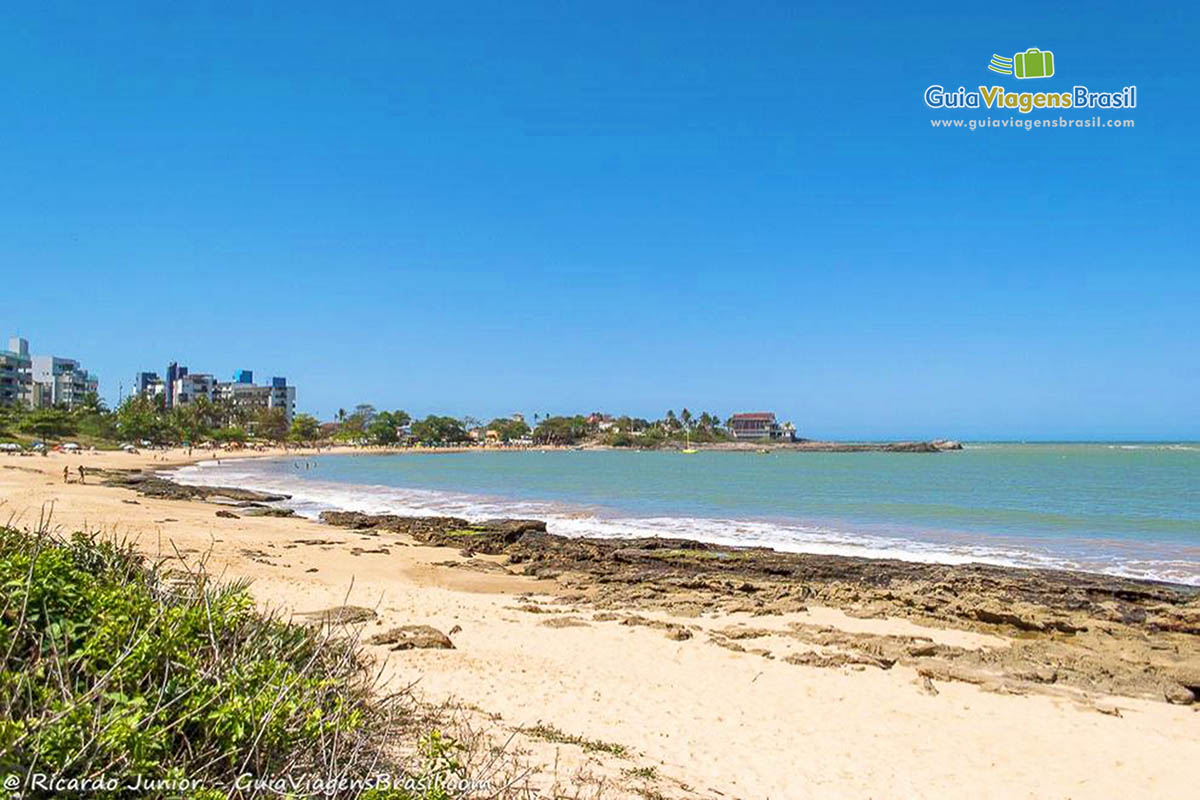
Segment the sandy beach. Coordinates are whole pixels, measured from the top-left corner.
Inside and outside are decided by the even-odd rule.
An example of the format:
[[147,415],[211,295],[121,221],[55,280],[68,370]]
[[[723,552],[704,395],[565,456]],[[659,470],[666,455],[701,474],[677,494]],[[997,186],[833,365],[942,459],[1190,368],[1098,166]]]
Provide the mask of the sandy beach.
[[[1105,635],[1113,640],[1111,658],[1135,674],[1149,651],[1175,648],[1156,669],[1200,672],[1187,643],[1199,637],[1185,629],[1200,613],[1195,602],[1170,612],[1178,630],[1151,633],[1115,617],[1105,625],[1052,624],[1036,635],[1003,618],[937,622],[935,614],[891,613],[878,595],[871,610],[858,600],[824,603],[820,592],[801,603],[666,602],[647,594],[597,589],[577,569],[525,570],[508,555],[434,545],[399,531],[345,528],[294,517],[249,516],[224,503],[146,497],[129,488],[106,486],[92,473],[80,484],[77,466],[92,470],[153,470],[190,461],[186,451],[162,453],[89,453],[0,458],[0,502],[15,527],[35,527],[44,516],[60,531],[89,530],[131,538],[150,557],[205,559],[209,571],[226,579],[249,579],[258,603],[299,615],[347,605],[371,609],[365,635],[407,624],[429,625],[450,634],[455,648],[394,651],[371,645],[392,685],[414,683],[429,704],[453,703],[465,720],[517,754],[534,772],[529,781],[547,796],[801,798],[935,797],[1034,798],[1184,797],[1193,794],[1192,765],[1200,759],[1200,706],[1122,683],[1119,669],[1110,684],[1040,677],[973,680],[962,665],[1004,664],[1004,653],[1040,635],[1042,655],[1059,653],[1064,674],[1079,675],[1072,646],[1102,648]],[[920,665],[923,651],[943,653],[950,667],[940,674]],[[889,648],[907,648],[905,657],[891,657]],[[560,740],[577,737],[591,747]]]

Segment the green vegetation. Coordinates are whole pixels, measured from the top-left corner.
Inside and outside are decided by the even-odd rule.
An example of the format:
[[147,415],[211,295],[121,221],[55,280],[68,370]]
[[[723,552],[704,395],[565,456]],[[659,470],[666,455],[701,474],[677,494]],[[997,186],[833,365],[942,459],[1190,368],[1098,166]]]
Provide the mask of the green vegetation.
[[56,439],[75,434],[77,430],[77,422],[73,416],[64,410],[50,408],[34,410],[22,417],[19,422],[19,428],[22,432],[31,434],[42,441]]
[[173,438],[167,416],[160,403],[152,398],[137,395],[127,398],[116,411],[118,433],[131,442],[149,441],[155,443],[164,443]]
[[531,429],[524,421],[507,418],[497,418],[487,425],[487,430],[495,432],[500,441],[507,442],[520,439],[530,434]]
[[411,418],[407,412],[400,410],[392,412],[380,412],[367,428],[367,436],[376,444],[385,445],[397,443],[403,434],[403,429],[411,423]]
[[418,442],[429,445],[440,445],[466,442],[470,438],[464,428],[463,423],[453,417],[445,416],[429,415],[425,419],[411,423],[411,435]]
[[624,745],[586,738],[578,735],[568,734],[557,728],[540,722],[536,726],[520,729],[522,733],[535,738],[554,743],[572,744],[580,747],[587,752],[603,752],[620,757],[627,757],[629,753],[628,749]]
[[0,408],[0,439],[59,441],[69,438],[86,445],[114,447],[119,443],[183,444],[268,442],[310,445],[324,443],[389,446],[419,444],[427,446],[461,445],[472,441],[531,442],[539,445],[562,446],[597,443],[614,447],[657,448],[732,441],[732,437],[716,415],[706,412],[694,416],[686,407],[678,415],[670,409],[663,418],[655,421],[627,416],[614,417],[596,412],[589,415],[556,416],[535,414],[533,429],[521,419],[496,418],[485,425],[470,416],[459,418],[434,414],[415,420],[405,410],[381,411],[369,404],[358,404],[351,413],[339,408],[333,422],[323,424],[310,414],[297,414],[290,423],[280,408],[252,409],[237,406],[231,401],[212,402],[202,397],[170,410],[163,408],[161,398],[132,395],[110,412],[94,394],[82,407],[38,409]]
[[686,408],[677,416],[673,410],[668,410],[664,418],[654,421],[624,416],[613,418],[596,412],[588,416],[550,416],[541,420],[533,430],[533,440],[539,444],[560,445],[572,445],[587,441],[597,441],[608,446],[653,448],[687,443],[699,444],[731,441],[731,437],[715,415],[706,412],[695,418]]
[[70,439],[84,445],[112,448],[120,443],[197,444],[207,441],[223,442],[244,442],[253,439],[275,442],[282,442],[291,433],[283,409],[243,409],[226,402],[214,403],[202,397],[189,404],[168,410],[163,408],[161,399],[135,395],[129,397],[116,409],[111,411],[93,394],[82,404],[70,410],[62,407],[30,409],[18,406],[4,408],[0,423],[0,435],[22,434],[27,440],[51,442]]
[[294,442],[305,443],[311,443],[321,439],[321,429],[319,421],[313,416],[306,414],[298,414],[293,419],[289,431],[289,439]]
[[402,410],[390,411],[378,411],[371,404],[359,404],[352,414],[347,414],[344,409],[339,409],[330,434],[334,441],[356,444],[390,445],[399,443],[405,437],[405,429],[411,421],[410,415]]
[[558,416],[544,418],[534,429],[532,435],[533,440],[539,444],[562,445],[570,445],[578,443],[588,437],[593,432],[593,427],[586,418],[580,415],[576,415],[572,417]]
[[[425,788],[411,792],[395,788],[332,792],[328,797],[443,798],[459,795],[446,789],[464,778],[459,745],[437,732],[420,736],[405,693],[376,699],[370,671],[360,659],[353,641],[335,637],[323,628],[296,625],[256,611],[244,585],[213,586],[201,574],[168,574],[122,545],[79,534],[67,539],[0,528],[0,774],[26,775],[32,770],[66,779],[108,778],[123,786],[142,781],[192,781],[188,791],[165,789],[137,793],[144,798],[190,797],[211,800],[252,794],[236,790],[238,779],[355,780],[381,775],[421,777]],[[419,745],[405,757],[396,745],[405,741]],[[56,796],[54,791],[29,791],[25,796]]]

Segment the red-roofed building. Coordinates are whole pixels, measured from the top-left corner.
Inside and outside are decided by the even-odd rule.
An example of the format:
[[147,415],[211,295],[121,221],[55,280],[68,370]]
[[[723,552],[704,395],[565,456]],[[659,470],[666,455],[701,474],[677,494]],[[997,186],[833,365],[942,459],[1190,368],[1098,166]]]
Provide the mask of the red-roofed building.
[[774,413],[770,412],[754,412],[733,415],[729,421],[729,429],[735,438],[741,440],[761,440],[766,439],[775,440],[787,438],[792,438],[790,430],[779,424]]

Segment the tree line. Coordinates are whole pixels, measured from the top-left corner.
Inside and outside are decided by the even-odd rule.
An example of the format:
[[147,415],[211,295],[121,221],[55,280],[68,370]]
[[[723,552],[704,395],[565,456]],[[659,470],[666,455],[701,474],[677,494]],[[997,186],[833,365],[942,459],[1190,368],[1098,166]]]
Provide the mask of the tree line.
[[44,441],[77,437],[97,443],[123,442],[160,444],[243,443],[254,441],[306,443],[325,442],[384,446],[401,444],[460,445],[478,438],[501,443],[527,442],[542,445],[571,445],[593,441],[614,446],[654,446],[686,439],[698,443],[725,441],[732,438],[716,414],[668,410],[662,418],[654,420],[628,416],[535,414],[533,427],[520,418],[496,418],[485,424],[474,418],[432,414],[417,420],[404,410],[379,410],[369,404],[359,404],[350,411],[339,409],[332,421],[323,424],[310,414],[296,414],[290,422],[281,408],[245,408],[226,400],[213,401],[200,397],[185,405],[165,408],[161,397],[135,395],[125,398],[116,409],[109,409],[94,392],[74,409],[0,407],[0,439],[22,434]]
[[21,406],[0,408],[0,437],[12,438],[16,434],[25,434],[43,442],[76,437],[95,443],[197,444],[210,441],[220,443],[260,440],[278,443],[287,441],[312,442],[321,439],[320,423],[310,415],[298,414],[289,422],[282,408],[248,409],[226,401],[213,402],[202,396],[187,404],[167,409],[160,398],[138,395],[129,396],[115,409],[111,409],[93,392],[83,402],[71,409],[62,406],[32,409]]

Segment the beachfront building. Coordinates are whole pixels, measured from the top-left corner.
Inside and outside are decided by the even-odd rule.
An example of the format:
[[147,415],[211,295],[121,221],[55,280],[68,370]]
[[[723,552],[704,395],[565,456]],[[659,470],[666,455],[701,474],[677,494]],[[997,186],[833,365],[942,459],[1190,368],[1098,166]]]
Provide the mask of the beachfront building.
[[211,374],[195,373],[188,373],[184,367],[184,374],[173,381],[169,394],[171,407],[178,407],[192,403],[203,397],[209,401],[213,400],[215,381]]
[[25,339],[14,337],[9,340],[9,350],[0,350],[0,406],[32,405],[33,396],[31,362],[28,349],[28,343]]
[[[247,415],[252,415],[262,410],[278,408],[282,410],[289,425],[294,415],[295,407],[295,387],[287,384],[285,377],[274,377],[270,385],[257,385],[252,383],[252,373],[245,370],[235,373],[235,381],[216,384],[213,391],[213,401],[226,403],[234,409]],[[238,380],[244,377],[251,380]]]
[[292,420],[295,412],[296,387],[288,384],[285,377],[273,377],[270,388],[269,407],[282,409],[289,424]]
[[[258,385],[253,383],[254,375],[252,370],[240,369],[233,372],[231,381],[216,381],[211,374],[190,373],[188,367],[172,362],[167,366],[166,380],[161,382],[165,408],[172,408],[193,402],[201,396],[212,402],[223,404],[244,413],[237,415],[249,417],[262,410],[278,408],[282,409],[289,425],[295,413],[296,388],[288,384],[285,377],[273,377],[269,385]],[[153,386],[158,377],[156,373],[139,373],[139,388],[143,385],[141,378],[147,375],[146,386]]]
[[33,388],[31,405],[41,407],[61,406],[71,409],[81,406],[89,395],[98,392],[98,379],[80,366],[78,360],[48,355],[32,355],[31,360],[31,373]]
[[28,341],[22,337],[10,337],[7,350],[0,350],[0,405],[20,404],[32,408],[62,406],[70,409],[82,405],[89,394],[98,392],[98,379],[82,368],[77,360],[46,355],[31,355]]
[[270,408],[271,387],[255,385],[249,382],[236,381],[230,382],[222,382],[215,385],[213,397],[214,401],[226,404],[238,414],[247,417],[251,417],[258,412]]
[[781,425],[773,412],[753,412],[734,414],[729,421],[729,430],[736,440],[781,440],[794,438],[794,429],[789,425]]
[[166,385],[156,372],[139,372],[135,379],[136,394],[154,399],[165,397]]
[[189,369],[185,366],[181,366],[176,362],[173,361],[168,364],[165,372],[164,387],[164,394],[165,408],[174,408],[175,402],[174,387],[177,380],[187,376]]

